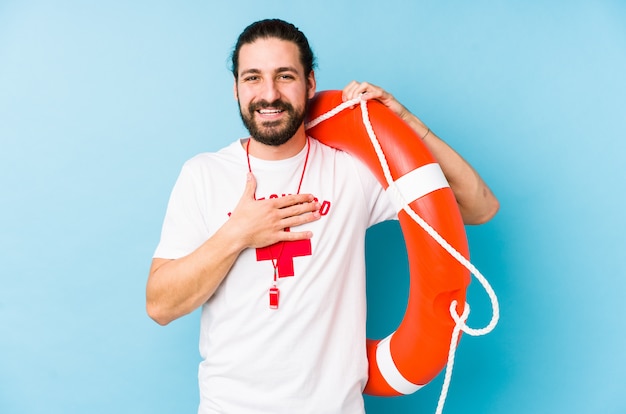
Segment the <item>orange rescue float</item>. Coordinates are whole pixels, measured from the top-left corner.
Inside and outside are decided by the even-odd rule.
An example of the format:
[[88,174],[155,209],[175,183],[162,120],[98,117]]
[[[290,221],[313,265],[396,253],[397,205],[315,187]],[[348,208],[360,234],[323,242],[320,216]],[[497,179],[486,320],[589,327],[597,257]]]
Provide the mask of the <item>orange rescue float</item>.
[[[367,351],[369,363],[369,378],[364,392],[371,395],[394,396],[413,393],[434,378],[446,365],[455,323],[450,314],[450,305],[454,299],[459,304],[457,310],[459,315],[463,312],[466,290],[470,280],[470,272],[437,243],[398,203],[399,220],[407,248],[410,272],[410,288],[407,307],[403,320],[394,333],[381,340],[367,339]],[[367,102],[370,122],[387,161],[393,182],[390,186],[364,124],[360,106],[343,111],[307,130],[308,134],[329,146],[348,152],[365,163],[389,193],[398,191],[411,209],[421,217],[464,257],[470,256],[463,222],[454,196],[438,164],[417,134],[399,117],[378,101],[372,100]],[[342,104],[341,91],[324,91],[316,94],[310,103],[307,121],[313,120]]]

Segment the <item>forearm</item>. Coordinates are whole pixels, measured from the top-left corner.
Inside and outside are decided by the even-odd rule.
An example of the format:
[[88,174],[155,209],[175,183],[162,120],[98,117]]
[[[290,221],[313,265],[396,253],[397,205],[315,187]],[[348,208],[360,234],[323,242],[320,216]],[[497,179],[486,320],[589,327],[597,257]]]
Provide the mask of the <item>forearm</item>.
[[271,245],[280,241],[292,241],[312,238],[312,234],[309,230],[291,231],[289,229],[320,219],[319,211],[320,205],[311,194],[301,194],[289,195],[275,199],[255,200],[256,179],[249,173],[243,195],[230,217],[213,235],[197,249],[187,256],[175,260],[153,259],[146,290],[146,306],[148,314],[158,323],[164,325],[195,310],[211,297],[227,275],[242,251],[247,248],[257,248]]
[[195,310],[207,301],[214,293],[228,273],[243,248],[240,244],[229,235],[227,231],[219,231],[189,255],[173,260],[154,258],[152,264],[146,290],[146,307],[148,315],[159,324],[164,325]]
[[499,208],[499,202],[486,184],[472,166],[414,115],[409,113],[404,119],[420,137],[439,163],[448,181],[457,201],[463,220],[465,224],[481,224],[487,222],[495,215]]
[[491,219],[499,209],[499,203],[486,184],[475,170],[458,154],[442,140],[437,137],[425,124],[389,93],[381,88],[366,82],[359,82],[351,81],[343,90],[342,100],[346,101],[359,97],[366,99],[376,99],[382,103],[399,116],[422,138],[425,144],[439,163],[445,175],[456,198],[463,220],[465,224],[481,224]]

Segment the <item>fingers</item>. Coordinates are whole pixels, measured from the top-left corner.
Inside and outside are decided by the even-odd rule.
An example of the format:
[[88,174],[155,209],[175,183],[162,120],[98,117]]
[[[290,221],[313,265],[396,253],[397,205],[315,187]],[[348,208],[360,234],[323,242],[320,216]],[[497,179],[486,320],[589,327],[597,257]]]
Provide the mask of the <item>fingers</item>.
[[309,239],[313,237],[313,233],[309,230],[301,231],[293,231],[296,227],[318,220],[321,216],[319,212],[320,205],[316,202],[309,202],[280,209],[272,208],[268,210],[272,200],[261,200],[254,202],[263,204],[251,214],[258,214],[248,222],[247,230],[248,230],[249,247],[264,247],[282,241],[292,241],[296,240]]
[[283,231],[282,236],[279,241],[294,241],[306,239],[310,239],[313,237],[313,233],[310,231],[295,232],[291,231]]
[[257,201],[261,205],[257,205],[259,211],[264,211],[266,221],[269,226],[272,222],[275,229],[280,230],[285,228],[298,226],[315,220],[320,217],[319,209],[321,208],[321,204],[315,201],[312,195],[306,194],[301,195],[293,195],[282,197],[277,199],[261,200]]
[[308,239],[313,236],[312,231],[291,231],[291,229],[318,220],[321,216],[320,211],[321,205],[312,194],[300,194],[288,195],[276,198],[262,199],[257,200],[255,194],[257,183],[254,174],[248,173],[246,182],[242,197],[230,217],[229,225],[233,231],[240,232],[248,247],[262,247],[281,241]]
[[[278,208],[283,208],[299,204],[312,202],[315,197],[311,194],[297,194],[293,195],[289,195],[269,200],[274,204],[273,207]],[[249,172],[247,175],[246,183],[242,197],[242,199],[255,200],[256,198],[255,193],[257,185],[256,179],[253,173]]]
[[360,97],[367,100],[372,99],[377,99],[383,97],[386,93],[383,89],[377,86],[367,82],[362,82],[352,81],[342,90],[342,98],[344,102],[350,100]]
[[283,215],[282,219],[279,220],[279,227],[284,229],[285,228],[295,227],[301,225],[314,221],[320,218],[319,208],[321,207],[319,203],[315,202],[311,202],[292,206],[279,210],[279,214]]
[[314,201],[315,197],[311,194],[294,194],[281,197],[267,200],[273,204],[272,207],[282,209],[292,206],[300,205],[304,203],[310,203]]
[[314,202],[315,198],[312,194],[303,194],[287,195],[282,197],[257,200],[255,193],[257,185],[256,178],[252,173],[248,173],[244,190],[238,206],[247,209],[255,210],[261,214],[274,210],[277,214],[273,217],[280,219],[288,217],[318,210],[320,207],[319,203]]
[[351,81],[342,91],[342,98],[344,102],[354,99],[359,97],[364,100],[369,100],[376,99],[406,121],[411,117],[411,113],[398,101],[397,101],[393,95],[382,88],[373,84],[366,82]]
[[256,179],[253,173],[249,172],[247,175],[246,184],[244,190],[244,192],[242,198],[253,199],[255,199],[256,183]]
[[271,210],[262,218],[267,226],[271,228],[263,245],[267,245],[282,241],[292,241],[312,238],[313,234],[311,231],[293,231],[294,228],[318,220],[321,216],[319,210],[322,205],[318,202],[314,201],[313,197],[309,195],[297,195],[293,196],[286,196],[278,199],[264,200],[259,201]]
[[277,235],[277,241],[292,241],[305,239],[309,239],[313,237],[313,232],[308,230],[304,231],[293,231],[294,228],[318,220],[321,216],[319,210],[320,204],[316,202],[312,202],[286,208],[280,211],[286,215],[283,219],[279,221],[279,229]]
[[348,85],[345,86],[342,92],[342,100],[345,102],[353,99],[358,96],[358,93],[356,93],[357,88],[359,87],[359,83],[355,81],[351,81]]

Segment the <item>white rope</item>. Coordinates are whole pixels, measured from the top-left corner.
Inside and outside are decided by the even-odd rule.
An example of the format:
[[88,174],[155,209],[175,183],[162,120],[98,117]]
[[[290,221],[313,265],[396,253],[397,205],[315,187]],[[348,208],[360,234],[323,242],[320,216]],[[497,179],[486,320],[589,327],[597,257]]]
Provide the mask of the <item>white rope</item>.
[[385,156],[371,124],[366,100],[359,97],[341,104],[306,124],[304,128],[309,129],[337,114],[345,109],[360,103],[362,115],[362,120],[366,128],[368,135],[377,155],[389,188],[393,188],[392,193],[408,215],[417,223],[442,247],[455,259],[473,274],[483,287],[488,295],[492,305],[492,317],[489,323],[483,328],[476,329],[468,327],[465,322],[470,312],[469,305],[465,302],[465,309],[460,317],[456,311],[457,301],[452,301],[450,308],[450,313],[455,323],[450,345],[444,380],[436,412],[438,414],[442,412],[449,387],[460,330],[472,336],[481,336],[490,333],[498,323],[499,317],[499,306],[496,294],[486,279],[473,264],[452,246],[433,228],[408,205],[414,200],[407,201],[404,196],[396,187]]
[[[469,306],[466,302],[465,311],[460,318],[456,311],[456,301],[451,302],[450,313],[455,322],[455,327],[452,335],[443,386],[435,414],[441,414],[449,388],[459,334],[461,330],[473,336],[485,335],[494,329],[499,318],[499,305],[494,291],[483,275],[461,254],[455,249],[409,206],[409,203],[399,191],[393,191],[392,192],[404,206],[404,211],[416,222],[437,242],[460,263],[470,271],[479,281],[488,294],[491,301],[493,311],[491,320],[486,327],[479,329],[474,329],[467,326],[465,322],[469,313]],[[393,184],[393,179],[387,162],[369,119],[366,100],[362,100],[361,105],[363,121],[371,141],[374,147],[384,172],[388,185]]]
[[319,116],[313,120],[305,124],[305,129],[309,129],[314,127],[320,123],[334,116],[345,109],[357,105],[361,100],[361,98],[356,98],[345,102],[339,105],[333,109]]
[[469,306],[466,302],[464,311],[460,318],[461,322],[458,319],[458,315],[455,319],[457,301],[453,300],[450,307],[450,312],[457,323],[456,324],[452,334],[447,363],[441,392],[436,410],[436,414],[442,414],[443,408],[448,392],[454,363],[456,350],[462,323],[466,320],[470,310]]
[[[401,193],[397,191],[391,192],[397,197],[399,202],[404,206],[404,211],[416,222],[451,255],[474,275],[485,289],[490,298],[493,308],[493,313],[491,321],[485,328],[477,329],[470,328],[462,321],[452,315],[456,322],[461,324],[463,331],[473,336],[485,335],[493,330],[499,318],[499,308],[496,295],[484,276],[459,252],[447,242],[444,238],[410,207],[408,202]],[[389,185],[393,184],[393,179],[387,161],[370,122],[366,101],[362,100],[361,105],[363,121],[371,141],[375,149],[388,184]]]

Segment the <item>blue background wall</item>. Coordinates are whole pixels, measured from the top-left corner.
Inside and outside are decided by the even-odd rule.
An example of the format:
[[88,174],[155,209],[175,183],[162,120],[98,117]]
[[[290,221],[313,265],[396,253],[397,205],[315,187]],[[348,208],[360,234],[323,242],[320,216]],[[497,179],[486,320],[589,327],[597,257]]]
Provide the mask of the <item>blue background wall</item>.
[[[501,213],[488,225],[468,228],[473,261],[491,281],[503,305],[501,323],[490,336],[462,339],[445,413],[626,413],[626,339],[622,294],[626,288],[624,196],[626,139],[626,3],[619,1],[422,1],[380,0],[295,2],[121,1],[1,1],[0,7],[0,413],[195,413],[198,395],[196,385],[198,312],[162,328],[151,322],[144,312],[144,289],[150,259],[157,242],[169,192],[184,160],[199,152],[216,149],[245,134],[237,114],[227,60],[236,36],[249,22],[266,17],[280,17],[294,22],[308,35],[319,58],[318,89],[339,89],[354,78],[384,85],[477,168],[501,200]],[[407,271],[400,229],[392,223],[374,228],[369,239],[370,337],[386,336],[400,321],[406,299]],[[434,412],[443,376],[417,393],[403,398],[366,398],[368,413]],[[469,292],[471,326],[485,325],[491,313],[487,297],[475,282]]]

